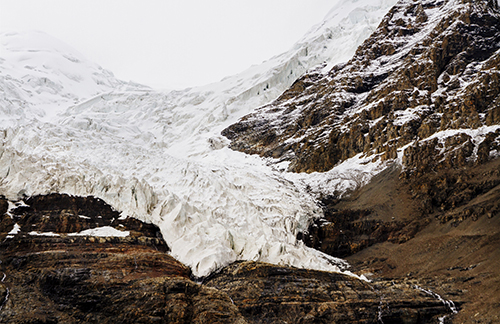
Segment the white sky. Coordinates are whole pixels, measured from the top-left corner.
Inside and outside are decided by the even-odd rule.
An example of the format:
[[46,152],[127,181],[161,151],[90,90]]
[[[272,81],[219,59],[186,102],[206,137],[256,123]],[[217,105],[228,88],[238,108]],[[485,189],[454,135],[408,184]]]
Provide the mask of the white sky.
[[41,30],[69,44],[91,60],[112,71],[117,77],[126,81],[131,80],[158,88],[181,88],[215,82],[226,76],[240,72],[253,64],[257,64],[287,50],[314,25],[320,22],[338,0],[0,0],[0,31]]

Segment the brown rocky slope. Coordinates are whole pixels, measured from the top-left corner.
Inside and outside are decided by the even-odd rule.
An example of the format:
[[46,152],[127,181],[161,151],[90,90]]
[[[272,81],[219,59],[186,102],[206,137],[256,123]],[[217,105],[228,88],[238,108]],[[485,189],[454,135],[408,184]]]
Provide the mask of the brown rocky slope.
[[232,149],[290,162],[289,170],[297,172],[327,171],[358,154],[387,162],[388,168],[373,179],[369,184],[342,198],[335,192],[321,194],[326,218],[314,221],[307,233],[298,234],[308,245],[335,256],[345,257],[359,270],[378,278],[410,279],[417,278],[441,294],[464,302],[457,315],[446,320],[455,323],[498,323],[500,314],[500,272],[499,268],[500,234],[500,177],[499,145],[500,141],[500,78],[500,13],[497,1],[401,0],[391,10],[371,37],[366,40],[349,62],[337,66],[327,73],[315,70],[303,76],[276,101],[260,108],[222,132],[231,140]]
[[[244,117],[237,123],[224,130],[223,134],[229,138],[233,149],[291,162],[289,169],[296,172],[328,171],[339,162],[361,153],[384,159],[396,159],[398,150],[403,154],[403,165],[413,172],[423,172],[430,168],[456,166],[485,161],[498,152],[500,104],[500,13],[495,1],[449,0],[445,1],[429,0],[421,1],[401,0],[391,9],[375,32],[361,45],[348,63],[336,66],[326,75],[316,70],[305,75],[273,102]],[[473,136],[480,133],[480,139]]]
[[[418,280],[380,280],[370,283],[346,275],[286,267],[254,262],[239,262],[225,268],[200,282],[193,281],[188,268],[169,256],[167,246],[155,226],[131,218],[121,219],[119,214],[101,200],[90,197],[73,197],[65,195],[54,194],[29,198],[13,210],[5,199],[0,199],[0,260],[0,270],[2,277],[0,284],[0,322],[5,323],[381,323],[436,323],[438,318],[451,313],[450,307],[431,294],[420,289]],[[91,229],[96,230],[109,226],[125,235],[112,236],[70,235]]]
[[346,198],[338,200],[333,199],[325,200],[325,218],[312,224],[308,233],[302,234],[304,241],[310,246],[335,256],[343,256],[359,272],[374,280],[385,278],[396,280],[418,279],[426,287],[447,298],[462,302],[459,312],[452,318],[454,323],[497,323],[500,319],[500,216],[498,207],[500,202],[500,158],[481,165],[429,174],[422,178],[405,180],[401,175],[399,167],[390,168],[378,175],[367,185]]

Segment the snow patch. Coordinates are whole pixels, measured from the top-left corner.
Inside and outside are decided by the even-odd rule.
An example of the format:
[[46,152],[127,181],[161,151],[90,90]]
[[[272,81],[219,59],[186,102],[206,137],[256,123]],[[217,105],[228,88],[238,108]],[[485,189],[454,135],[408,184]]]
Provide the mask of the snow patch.
[[56,233],[50,232],[42,232],[32,231],[27,234],[34,236],[45,236],[54,237],[58,237],[61,235]]
[[80,232],[76,233],[72,233],[66,234],[69,236],[85,236],[106,237],[126,237],[130,235],[130,231],[121,231],[112,227],[108,226],[102,226],[104,227],[99,227],[91,229],[84,230]]
[[21,227],[16,223],[13,228],[8,234],[9,235],[16,235],[21,231]]

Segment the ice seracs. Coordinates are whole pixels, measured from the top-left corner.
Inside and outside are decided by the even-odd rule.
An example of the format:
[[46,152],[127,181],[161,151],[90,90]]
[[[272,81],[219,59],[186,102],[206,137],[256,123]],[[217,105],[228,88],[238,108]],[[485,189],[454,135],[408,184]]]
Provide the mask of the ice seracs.
[[255,260],[338,272],[346,266],[345,262],[308,248],[296,239],[296,233],[306,228],[310,219],[321,216],[321,211],[303,187],[297,186],[278,170],[268,166],[265,160],[227,149],[227,140],[220,136],[220,131],[255,108],[276,98],[304,72],[321,64],[319,68],[347,60],[359,44],[378,24],[383,15],[395,1],[364,1],[339,1],[323,22],[315,27],[289,51],[218,83],[180,91],[162,92],[117,80],[109,72],[86,60],[80,54],[45,35],[26,33],[1,35],[0,85],[6,94],[0,99],[0,140],[0,190],[12,200],[25,196],[55,192],[86,196],[91,195],[101,198],[123,213],[157,224],[176,258],[191,267],[195,276],[205,276],[218,268],[237,260]]

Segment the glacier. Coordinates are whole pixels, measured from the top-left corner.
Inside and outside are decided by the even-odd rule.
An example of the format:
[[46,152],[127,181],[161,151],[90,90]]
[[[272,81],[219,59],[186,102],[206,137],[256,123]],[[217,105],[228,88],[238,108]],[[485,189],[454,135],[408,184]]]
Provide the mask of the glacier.
[[176,91],[158,91],[143,85],[116,79],[111,72],[87,60],[78,51],[41,32],[7,32],[0,35],[0,192],[13,201],[19,201],[27,196],[57,192],[83,196],[92,195],[103,199],[122,213],[122,217],[133,217],[158,225],[174,257],[191,268],[194,276],[203,277],[235,260],[252,260],[327,271],[346,271],[347,263],[307,247],[296,238],[299,231],[305,230],[313,218],[321,217],[323,211],[316,205],[314,193],[350,190],[382,170],[384,165],[376,164],[370,169],[359,167],[367,161],[352,160],[325,174],[299,175],[287,173],[284,166],[272,161],[230,150],[226,139],[219,134],[223,129],[254,109],[275,99],[301,75],[311,69],[327,71],[336,64],[347,61],[359,45],[377,26],[387,11],[395,4],[395,0],[337,1],[322,23],[315,26],[288,51],[214,84]]

